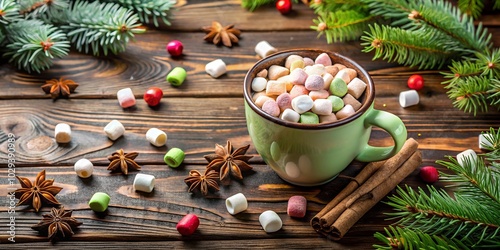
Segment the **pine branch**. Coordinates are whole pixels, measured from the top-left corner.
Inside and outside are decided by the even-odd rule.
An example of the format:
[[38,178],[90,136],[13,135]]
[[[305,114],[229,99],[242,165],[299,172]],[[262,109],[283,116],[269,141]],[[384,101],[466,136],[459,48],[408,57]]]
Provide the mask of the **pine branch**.
[[61,10],[69,8],[70,0],[18,0],[20,7],[20,14],[25,16],[28,18],[36,18],[40,15],[47,12],[50,8],[51,9]]
[[129,41],[134,38],[134,33],[142,33],[146,30],[140,28],[137,15],[130,10],[113,3],[86,2],[78,1],[73,4],[67,11],[52,11],[48,13],[48,19],[55,24],[59,25],[62,30],[67,33],[69,39],[78,51],[86,53],[92,52],[95,55],[99,55],[102,51],[106,56],[109,52],[116,54],[124,51]]
[[11,57],[9,62],[20,69],[24,69],[30,73],[34,71],[39,73],[44,70],[49,68],[53,64],[52,60],[55,58],[61,58],[67,55],[70,47],[65,34],[55,27],[51,25],[44,24],[43,22],[36,20],[23,20],[11,24],[6,27],[7,41],[6,51],[4,57]]
[[462,12],[474,18],[475,19],[479,18],[484,7],[484,5],[483,0],[459,0],[458,3],[458,7],[461,11]]
[[493,9],[500,9],[500,0],[495,0],[494,3]]
[[392,21],[391,26],[400,26],[403,28],[407,28],[408,24],[413,21],[409,17],[413,10],[418,9],[418,1],[396,0],[361,0],[369,7],[371,15],[377,16],[381,16]]
[[23,18],[19,15],[19,6],[16,2],[15,0],[0,0],[0,27],[2,27],[2,25],[6,25],[12,22],[19,20]]
[[454,86],[452,86],[447,92],[448,97],[453,100],[453,105],[457,108],[466,112],[472,113],[476,116],[477,111],[484,112],[488,111],[489,106],[487,101],[488,95],[488,91],[490,88],[490,79],[482,76],[475,76],[471,77],[468,77],[464,79],[458,79]]
[[327,43],[347,41],[359,39],[370,23],[372,23],[374,18],[364,11],[352,10],[339,10],[332,12],[327,12],[318,16],[318,19],[312,20],[317,26],[311,26],[311,28],[319,31],[318,36],[325,35]]
[[374,59],[381,58],[390,62],[394,61],[400,64],[412,66],[417,66],[420,68],[427,68],[442,67],[450,60],[457,56],[460,51],[456,43],[454,43],[434,30],[407,30],[386,26],[382,26],[375,24],[370,26],[370,31],[361,37],[362,45],[367,47],[362,52],[368,52],[375,51]]
[[[485,137],[488,143],[484,143],[483,142],[482,147],[490,152],[483,154],[487,160],[492,161],[500,161],[500,129],[499,127],[496,131],[494,128],[490,128],[490,132],[482,132],[482,134],[486,136]],[[491,170],[494,171],[494,169]]]
[[250,10],[248,11],[253,11],[259,7],[268,4],[272,3],[276,0],[242,0],[241,2],[241,6],[244,8]]
[[138,15],[140,22],[148,24],[150,19],[152,17],[153,23],[157,28],[159,26],[158,19],[160,19],[167,25],[171,24],[168,18],[170,11],[176,3],[176,0],[105,0],[106,2],[110,2],[117,3],[124,7],[134,10]]
[[441,83],[445,85],[445,88],[451,88],[456,86],[464,81],[467,81],[467,77],[480,76],[484,71],[483,69],[484,65],[480,63],[475,61],[465,60],[459,61],[453,61],[449,68],[451,72],[441,72],[445,78],[451,78],[448,80]]
[[384,243],[387,246],[375,245],[372,247],[382,250],[405,249],[417,249],[440,250],[444,249],[459,250],[467,250],[471,248],[456,239],[452,239],[442,236],[431,235],[418,230],[414,230],[407,228],[390,226],[384,229],[385,235],[379,232],[375,233],[374,237]]
[[491,79],[490,88],[487,92],[489,101],[490,101],[490,105],[499,107],[500,109],[500,80],[496,79]]

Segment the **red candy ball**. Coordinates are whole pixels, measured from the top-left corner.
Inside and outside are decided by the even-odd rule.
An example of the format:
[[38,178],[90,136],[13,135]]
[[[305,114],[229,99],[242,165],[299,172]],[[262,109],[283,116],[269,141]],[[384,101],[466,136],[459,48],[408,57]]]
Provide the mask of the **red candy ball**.
[[182,235],[185,236],[192,235],[198,227],[200,223],[199,218],[194,214],[187,214],[180,220],[176,226],[177,231]]
[[163,91],[160,88],[156,87],[150,87],[145,93],[143,97],[145,102],[150,106],[157,106],[160,102],[161,99],[163,95]]
[[276,2],[276,8],[280,13],[284,15],[289,13],[292,9],[292,4],[291,0],[280,0]]
[[172,40],[167,44],[166,48],[169,54],[173,56],[181,56],[183,51],[183,45],[180,41],[176,40]]
[[424,80],[422,76],[417,74],[410,76],[407,82],[409,88],[417,91],[423,88],[424,86]]
[[425,166],[420,169],[420,173],[419,174],[423,181],[431,184],[439,180],[439,174],[436,168],[432,166]]

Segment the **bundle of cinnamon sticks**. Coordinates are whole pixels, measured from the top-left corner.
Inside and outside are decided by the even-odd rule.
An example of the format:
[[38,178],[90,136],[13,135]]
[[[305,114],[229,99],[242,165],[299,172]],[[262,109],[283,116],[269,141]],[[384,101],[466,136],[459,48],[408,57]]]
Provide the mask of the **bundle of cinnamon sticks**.
[[335,240],[341,239],[350,228],[369,210],[383,198],[405,178],[416,169],[419,167],[422,162],[421,154],[418,150],[418,144],[413,138],[409,138],[405,143],[399,153],[392,157],[384,161],[368,163],[357,176],[352,179],[350,183],[311,220],[312,227],[319,233],[330,239]]

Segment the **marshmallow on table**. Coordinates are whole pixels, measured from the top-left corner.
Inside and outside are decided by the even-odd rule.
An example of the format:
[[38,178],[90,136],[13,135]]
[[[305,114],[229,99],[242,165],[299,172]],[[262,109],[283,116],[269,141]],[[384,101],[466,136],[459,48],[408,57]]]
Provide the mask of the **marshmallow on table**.
[[399,102],[400,104],[403,108],[415,105],[419,103],[419,96],[417,91],[415,90],[407,90],[409,91],[404,91],[400,93],[399,98]]
[[136,100],[131,88],[126,88],[119,90],[117,93],[117,98],[119,102],[119,104],[122,108],[126,108],[134,106],[136,104]]
[[252,90],[256,92],[259,92],[265,90],[267,84],[267,80],[263,77],[255,77],[252,81],[251,86]]
[[151,128],[147,131],[146,135],[146,139],[153,145],[157,147],[160,147],[166,144],[167,138],[167,134],[163,131],[157,128]]
[[113,141],[117,139],[125,133],[125,129],[123,125],[117,120],[112,120],[111,122],[107,124],[104,128],[104,132],[105,132],[109,139],[113,140]]
[[259,221],[265,232],[270,233],[275,232],[281,229],[282,225],[282,221],[278,214],[272,210],[268,210],[264,212],[259,216]]
[[228,198],[227,198],[225,202],[227,210],[231,215],[234,215],[239,213],[247,209],[248,207],[248,203],[246,198],[242,193],[238,193],[234,195]]
[[300,114],[296,112],[292,109],[285,109],[281,115],[281,119],[292,122],[298,122],[300,118]]
[[93,166],[92,162],[87,159],[83,158],[79,160],[74,164],[74,169],[77,175],[82,178],[86,178],[90,177],[93,173]]
[[469,149],[457,154],[457,156],[456,157],[458,162],[462,167],[466,165],[467,161],[468,162],[472,165],[470,166],[475,166],[475,164],[477,160],[477,155],[474,150],[470,149]]
[[479,148],[481,149],[485,149],[485,147],[491,147],[493,146],[491,142],[490,141],[494,139],[493,135],[488,133],[483,133],[479,135]]
[[55,138],[56,142],[61,143],[69,143],[71,140],[71,128],[68,124],[64,123],[60,123],[56,125],[55,130]]
[[140,174],[140,173],[135,176],[135,178],[133,184],[135,190],[149,193],[154,189],[155,183],[155,178],[153,175],[145,174]]
[[88,204],[91,209],[96,212],[104,212],[107,208],[110,200],[110,196],[108,194],[101,192],[96,192],[92,197],[89,202]]
[[305,197],[303,196],[297,195],[289,198],[288,203],[287,210],[287,214],[291,217],[303,218],[305,216],[307,208],[307,201]]
[[214,78],[217,78],[222,75],[226,73],[227,69],[226,70],[226,65],[223,60],[219,59],[217,59],[213,61],[208,63],[205,67],[205,71],[211,76]]
[[260,41],[255,47],[255,52],[262,58],[264,58],[272,54],[277,52],[277,49],[272,46],[266,41]]

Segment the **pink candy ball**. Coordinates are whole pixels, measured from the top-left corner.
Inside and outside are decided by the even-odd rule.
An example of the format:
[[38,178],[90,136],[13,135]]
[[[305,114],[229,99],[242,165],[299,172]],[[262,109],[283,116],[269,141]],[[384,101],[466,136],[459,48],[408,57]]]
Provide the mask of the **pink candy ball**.
[[267,113],[272,116],[277,117],[278,117],[280,113],[280,109],[277,103],[273,100],[268,100],[263,104],[262,109],[265,113]]
[[291,109],[292,107],[291,103],[292,99],[291,95],[287,93],[283,93],[277,97],[276,102],[281,111],[281,112],[288,108]]
[[181,56],[183,51],[183,45],[180,41],[176,40],[172,40],[167,44],[166,48],[169,54],[173,56]]

